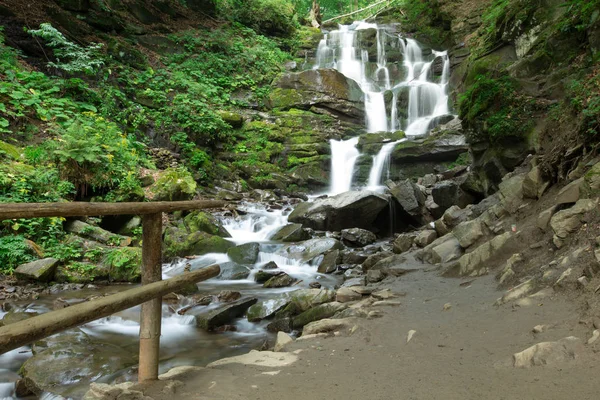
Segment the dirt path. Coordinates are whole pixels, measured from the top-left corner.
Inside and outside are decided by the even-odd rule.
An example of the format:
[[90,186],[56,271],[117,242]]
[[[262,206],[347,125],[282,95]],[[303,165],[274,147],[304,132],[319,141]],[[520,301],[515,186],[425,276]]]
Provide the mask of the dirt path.
[[[479,399],[599,399],[600,381],[597,376],[598,357],[589,345],[583,357],[556,365],[519,369],[512,367],[512,355],[542,341],[552,341],[575,335],[585,341],[590,335],[588,328],[579,323],[576,307],[559,295],[545,299],[529,307],[505,305],[498,308],[492,304],[500,295],[491,276],[479,278],[466,286],[460,286],[461,280],[441,278],[433,271],[422,270],[380,285],[398,292],[407,292],[401,306],[380,308],[386,313],[383,318],[359,321],[360,329],[351,336],[326,338],[293,343],[286,348],[290,352],[301,349],[296,362],[284,368],[268,368],[231,364],[192,373],[184,379],[185,385],[177,390],[176,399],[287,399],[373,399]],[[539,324],[549,325],[548,331],[538,334],[532,334],[532,328]],[[173,400],[173,396],[147,392],[152,398]],[[407,344],[407,332],[417,330],[412,340]],[[451,303],[451,309],[443,310],[445,303]],[[262,373],[274,371],[281,371],[273,375]]]

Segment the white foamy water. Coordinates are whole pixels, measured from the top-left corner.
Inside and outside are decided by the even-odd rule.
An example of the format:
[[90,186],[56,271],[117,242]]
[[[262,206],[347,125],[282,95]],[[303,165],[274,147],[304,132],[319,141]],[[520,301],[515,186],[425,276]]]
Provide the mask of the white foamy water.
[[386,178],[389,178],[389,163],[391,154],[396,145],[401,142],[405,141],[405,139],[385,144],[379,152],[373,159],[373,166],[370,171],[370,172],[367,190],[380,191],[382,187],[382,180],[384,171],[388,172]]
[[[365,126],[368,132],[396,131],[403,128],[408,137],[420,137],[426,135],[434,127],[433,123],[436,118],[449,114],[448,99],[448,85],[450,74],[450,64],[447,52],[433,51],[425,56],[422,46],[416,40],[392,33],[384,26],[359,21],[349,25],[340,25],[338,29],[325,34],[317,49],[316,63],[313,68],[333,68],[357,82],[363,92],[365,111]],[[338,194],[351,189],[354,172],[354,163],[359,156],[358,152],[349,140],[341,142],[331,140],[332,165],[330,195]],[[374,159],[370,174],[368,186],[379,189],[385,163],[393,149],[393,144],[383,146],[380,153]],[[388,60],[387,47],[399,49],[403,58],[402,66],[405,71],[404,79],[399,81],[390,74],[389,64],[398,60]],[[373,60],[364,44],[360,42],[359,32],[368,29],[376,30],[377,58]],[[442,74],[439,83],[434,82],[432,68],[437,59],[442,61]],[[406,113],[398,112],[400,95],[409,97]],[[391,96],[387,97],[390,104],[386,104],[386,91],[390,91]],[[399,119],[399,115],[406,115],[407,119]]]
[[355,165],[360,153],[356,147],[358,143],[359,138],[357,137],[344,141],[330,140],[331,150],[331,177],[329,195],[334,195],[345,192],[350,190],[352,185],[353,172]]
[[237,244],[268,241],[273,234],[282,227],[287,224],[287,216],[283,210],[276,210],[268,211],[263,205],[251,204],[245,203],[238,208],[248,213],[245,215],[241,215],[235,218],[228,218],[223,221],[223,225],[232,237],[227,239]]

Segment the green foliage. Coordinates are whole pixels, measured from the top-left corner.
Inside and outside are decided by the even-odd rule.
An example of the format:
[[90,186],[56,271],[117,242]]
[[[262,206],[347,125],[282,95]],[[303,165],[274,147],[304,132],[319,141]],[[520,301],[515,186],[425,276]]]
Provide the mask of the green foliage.
[[153,190],[155,194],[155,198],[159,200],[166,200],[175,201],[193,197],[196,192],[197,184],[188,170],[184,168],[169,168],[160,176],[153,186]]
[[288,0],[220,0],[218,3],[218,11],[221,16],[225,17],[249,27],[262,34],[277,36],[288,37],[292,36],[298,25],[294,4]]
[[18,265],[35,260],[36,257],[32,255],[29,246],[26,244],[24,235],[5,235],[0,237],[0,274],[11,274]]
[[105,266],[109,268],[111,280],[120,281],[132,281],[139,280],[142,261],[142,253],[141,248],[133,247],[120,247],[106,253],[103,263]]
[[569,86],[569,92],[570,106],[573,110],[581,115],[582,130],[586,135],[594,137],[596,141],[600,131],[600,65],[596,65],[594,69],[582,79],[577,80],[573,80]]
[[563,19],[559,24],[559,28],[563,31],[568,31],[574,29],[578,31],[583,31],[594,25],[600,18],[600,0],[567,0],[562,6],[567,9],[563,17]]
[[57,61],[48,63],[49,66],[63,70],[68,73],[81,73],[92,74],[98,71],[104,64],[101,58],[101,54],[100,50],[103,45],[98,43],[92,43],[86,47],[80,46],[67,40],[62,33],[57,30],[49,23],[42,23],[39,29],[27,31],[33,36],[40,37],[45,40],[47,45],[52,48]]
[[523,138],[533,126],[531,115],[533,105],[531,101],[516,91],[514,83],[511,78],[505,75],[494,79],[489,75],[479,75],[475,78],[475,82],[459,97],[459,114],[468,127],[473,128],[472,132],[468,135],[468,139],[472,142],[483,140],[494,143],[509,138]]
[[86,194],[89,185],[96,189],[112,189],[127,180],[131,180],[132,174],[143,161],[139,154],[139,143],[124,135],[117,125],[93,113],[89,112],[83,114],[64,127],[58,127],[54,140],[47,141],[46,146],[52,158],[57,164],[63,178],[75,185],[79,193]]

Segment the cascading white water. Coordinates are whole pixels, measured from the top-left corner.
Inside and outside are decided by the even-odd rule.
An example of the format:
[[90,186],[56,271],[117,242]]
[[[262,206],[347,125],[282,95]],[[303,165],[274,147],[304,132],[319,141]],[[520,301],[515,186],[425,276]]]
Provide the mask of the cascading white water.
[[[447,88],[450,74],[450,64],[447,52],[434,51],[427,55],[416,40],[392,34],[385,28],[372,23],[356,22],[351,25],[340,25],[339,29],[325,34],[318,47],[315,68],[334,68],[349,78],[355,80],[363,91],[367,132],[395,131],[403,128],[408,137],[419,137],[427,134],[435,118],[449,113]],[[343,142],[331,141],[332,167],[330,194],[336,194],[351,189],[355,157],[359,157],[353,140]],[[374,157],[369,180],[369,187],[379,186],[386,159],[393,149],[393,144],[384,145],[379,154]],[[388,54],[385,47],[398,48],[402,54],[405,73],[403,81],[394,80],[388,66]],[[361,30],[375,29],[377,50],[376,67],[370,68],[371,62],[368,50],[361,47],[358,34]],[[439,57],[442,62],[442,74],[439,83],[433,81],[432,67]],[[401,95],[408,99],[406,113],[400,113],[398,107]],[[385,91],[391,91],[391,104],[386,105]],[[406,119],[399,120],[399,115],[407,115]]]
[[249,214],[232,219],[230,218],[224,220],[223,226],[228,231],[231,236],[230,240],[237,244],[241,244],[251,242],[261,242],[268,241],[273,234],[280,228],[287,224],[287,217],[282,210],[276,210],[268,211],[253,204],[242,204],[239,209]]
[[360,154],[356,146],[360,138],[356,137],[345,141],[341,140],[340,141],[332,140],[330,141],[331,153],[331,168],[330,195],[333,195],[349,191],[351,188],[354,166]]
[[373,165],[370,171],[369,179],[367,189],[377,191],[381,189],[382,178],[384,169],[385,169],[389,172],[389,162],[390,156],[393,150],[397,144],[405,140],[405,139],[397,141],[385,144],[379,152],[373,159]]

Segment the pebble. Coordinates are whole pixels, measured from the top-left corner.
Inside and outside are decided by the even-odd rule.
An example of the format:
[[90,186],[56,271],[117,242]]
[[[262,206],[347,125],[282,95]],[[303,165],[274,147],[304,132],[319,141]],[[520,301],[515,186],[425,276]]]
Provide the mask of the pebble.
[[532,332],[537,334],[541,333],[547,329],[547,325],[536,325],[532,330]]
[[444,303],[443,310],[443,311],[447,311],[451,309],[452,308],[452,304],[450,303],[446,303],[445,305]]
[[597,329],[593,331],[593,335],[592,336],[587,342],[587,344],[592,344],[597,341],[600,336],[600,330]]
[[409,341],[413,338],[414,334],[416,334],[417,331],[415,330],[410,330],[408,333],[406,343],[411,342]]

